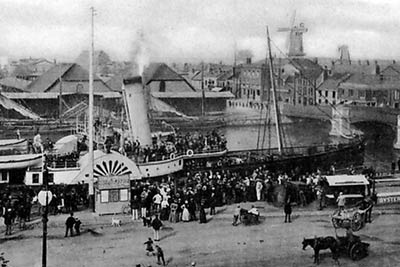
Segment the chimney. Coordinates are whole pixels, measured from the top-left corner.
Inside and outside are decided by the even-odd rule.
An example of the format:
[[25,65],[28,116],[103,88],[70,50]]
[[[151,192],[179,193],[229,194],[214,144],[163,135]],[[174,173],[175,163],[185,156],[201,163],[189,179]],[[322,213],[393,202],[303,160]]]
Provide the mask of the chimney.
[[375,61],[375,74],[378,75],[380,74],[380,67],[377,61]]
[[246,60],[246,64],[251,64],[252,62],[252,61],[251,57],[247,57]]
[[132,138],[136,139],[137,138],[143,146],[147,145],[151,146],[152,142],[149,123],[147,115],[148,111],[145,93],[145,89],[142,83],[142,76],[136,76],[131,78],[125,79],[123,81],[123,90],[125,91],[128,117],[130,120],[132,128]]
[[323,80],[325,81],[328,77],[328,68],[325,64],[323,72]]

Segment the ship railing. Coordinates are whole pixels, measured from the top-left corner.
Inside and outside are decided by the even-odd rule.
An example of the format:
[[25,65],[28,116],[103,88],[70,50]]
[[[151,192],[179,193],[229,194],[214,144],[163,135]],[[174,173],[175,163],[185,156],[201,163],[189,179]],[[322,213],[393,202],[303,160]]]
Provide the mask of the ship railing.
[[74,168],[78,168],[79,166],[79,164],[77,160],[73,160],[69,159],[68,160],[60,161],[54,161],[49,164],[49,168],[50,167],[54,169],[61,169]]
[[242,154],[253,155],[281,155],[279,154],[286,155],[299,155],[306,156],[321,153],[333,151],[347,148],[352,146],[357,142],[350,142],[345,144],[328,144],[324,145],[304,146],[296,146],[283,148],[282,153],[279,153],[278,148],[255,149],[249,150],[245,150],[229,151],[229,155],[238,155]]
[[190,157],[195,157],[201,155],[209,155],[213,153],[220,153],[226,151],[226,148],[223,147],[212,149],[209,149],[202,151],[188,149],[183,151],[177,152],[173,152],[163,155],[158,155],[154,158],[152,158],[146,162],[145,157],[142,152],[138,155],[136,155],[132,152],[127,152],[127,156],[131,158],[134,158],[136,162],[141,163],[156,162],[158,161],[171,160],[171,159],[183,156]]

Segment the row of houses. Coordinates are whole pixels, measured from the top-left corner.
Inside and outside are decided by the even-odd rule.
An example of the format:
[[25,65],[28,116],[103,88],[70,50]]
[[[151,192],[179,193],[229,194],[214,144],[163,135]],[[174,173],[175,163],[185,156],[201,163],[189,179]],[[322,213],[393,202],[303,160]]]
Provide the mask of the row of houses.
[[[400,65],[393,61],[388,60],[364,61],[343,61],[327,59],[294,58],[288,59],[276,58],[273,62],[275,84],[278,101],[289,103],[293,105],[309,106],[316,105],[336,105],[342,103],[375,107],[384,106],[395,108],[400,108]],[[249,103],[269,101],[271,92],[271,86],[268,63],[263,60],[253,63],[249,59],[247,62],[227,69],[216,66],[213,68],[218,70],[210,73],[209,68],[203,72],[199,71],[187,80],[195,87],[199,88],[203,87],[210,91],[215,90],[224,90],[232,92],[235,98]]]
[[[61,63],[54,66],[32,81],[15,77],[7,77],[0,80],[0,95],[18,103],[43,118],[56,119],[72,119],[85,113],[88,105],[89,79],[89,74],[86,68],[76,63]],[[167,65],[163,63],[152,63],[144,70],[143,81],[147,94],[149,107],[156,115],[165,114],[174,116],[179,115],[197,116],[203,113],[222,112],[225,108],[226,100],[234,97],[230,92],[208,92],[203,95],[201,90],[197,90],[183,77]],[[95,116],[99,118],[117,116],[123,112],[124,104],[122,90],[123,74],[105,78],[94,74],[94,92]]]

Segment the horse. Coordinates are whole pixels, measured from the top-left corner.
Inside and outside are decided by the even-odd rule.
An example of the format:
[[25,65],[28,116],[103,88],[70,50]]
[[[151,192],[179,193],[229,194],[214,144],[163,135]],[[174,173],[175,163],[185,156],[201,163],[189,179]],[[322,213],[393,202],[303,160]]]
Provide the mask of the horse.
[[306,246],[311,246],[314,250],[314,263],[319,264],[319,251],[321,250],[330,249],[332,254],[332,257],[338,265],[340,265],[338,261],[339,244],[335,237],[330,236],[325,237],[305,238],[304,237],[303,243],[302,241],[304,251],[308,247]]

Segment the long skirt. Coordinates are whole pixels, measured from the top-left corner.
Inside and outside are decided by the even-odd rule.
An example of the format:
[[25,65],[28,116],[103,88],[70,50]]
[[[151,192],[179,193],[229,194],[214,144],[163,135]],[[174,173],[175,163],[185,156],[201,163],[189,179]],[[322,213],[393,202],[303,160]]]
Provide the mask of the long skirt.
[[190,220],[190,214],[187,208],[184,208],[183,210],[182,217],[182,221],[187,222],[191,221]]

